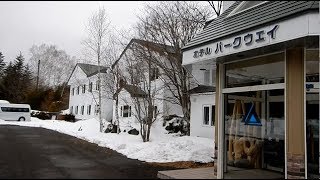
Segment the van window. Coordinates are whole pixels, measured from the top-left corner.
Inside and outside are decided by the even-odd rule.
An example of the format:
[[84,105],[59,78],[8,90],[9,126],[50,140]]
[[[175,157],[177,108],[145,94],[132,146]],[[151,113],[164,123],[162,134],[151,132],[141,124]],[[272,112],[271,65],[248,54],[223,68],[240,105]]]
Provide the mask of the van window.
[[22,108],[8,107],[1,107],[1,110],[4,112],[30,112],[29,108]]

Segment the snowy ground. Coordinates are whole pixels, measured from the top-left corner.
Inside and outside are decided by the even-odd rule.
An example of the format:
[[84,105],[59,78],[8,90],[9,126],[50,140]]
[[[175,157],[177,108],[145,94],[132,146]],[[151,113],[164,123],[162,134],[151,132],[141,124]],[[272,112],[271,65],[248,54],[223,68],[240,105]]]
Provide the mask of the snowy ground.
[[181,137],[173,134],[166,134],[166,131],[162,127],[160,123],[153,125],[155,126],[151,131],[150,142],[142,142],[141,135],[131,135],[125,132],[121,132],[120,134],[110,133],[99,133],[99,122],[95,119],[82,120],[74,123],[70,122],[55,120],[42,120],[32,117],[30,122],[17,122],[0,120],[0,125],[16,125],[34,127],[40,127],[53,130],[73,136],[100,145],[98,146],[107,147],[116,151],[130,158],[148,162],[165,162],[188,161],[202,162],[205,163],[213,161],[213,150],[214,144],[212,139],[196,137],[184,136]]

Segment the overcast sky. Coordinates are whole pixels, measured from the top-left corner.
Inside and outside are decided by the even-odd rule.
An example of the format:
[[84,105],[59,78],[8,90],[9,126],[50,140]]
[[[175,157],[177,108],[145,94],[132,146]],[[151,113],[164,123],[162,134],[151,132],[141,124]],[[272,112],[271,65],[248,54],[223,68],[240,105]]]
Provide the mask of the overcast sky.
[[0,1],[0,52],[3,52],[6,61],[11,61],[21,52],[26,58],[30,58],[29,48],[31,48],[33,44],[39,45],[43,43],[57,45],[59,49],[65,50],[70,56],[81,56],[81,40],[83,40],[85,36],[85,25],[93,12],[97,11],[100,7],[104,6],[111,20],[113,25],[119,28],[127,28],[136,21],[136,15],[142,7],[145,2],[141,1],[108,1],[102,2],[96,1],[92,2],[86,1],[71,1],[67,2],[59,1],[53,2],[25,1],[27,2],[20,1],[16,2],[10,1],[6,2]]
[[64,49],[69,55],[78,57],[80,59],[82,46],[81,42],[85,37],[85,25],[88,21],[89,17],[102,6],[105,8],[110,18],[113,25],[120,29],[122,28],[127,29],[137,20],[136,16],[140,11],[146,2],[142,1],[78,1],[60,1],[52,2],[46,1],[42,2],[36,1],[7,1],[9,2],[0,1],[0,51],[4,54],[6,62],[14,59],[19,54],[20,50],[27,60],[30,56],[29,50],[33,44],[38,45],[44,43],[57,45],[59,49]]

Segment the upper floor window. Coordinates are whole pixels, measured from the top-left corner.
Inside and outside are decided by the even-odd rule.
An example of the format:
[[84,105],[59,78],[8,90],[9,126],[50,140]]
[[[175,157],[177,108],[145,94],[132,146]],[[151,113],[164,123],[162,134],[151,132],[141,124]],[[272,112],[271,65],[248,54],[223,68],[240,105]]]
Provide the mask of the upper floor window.
[[151,81],[158,79],[159,75],[159,69],[157,68],[152,68],[151,70],[151,74],[150,78],[151,76]]
[[72,88],[72,95],[74,95],[74,88]]
[[99,106],[100,105],[95,105],[95,114],[98,115],[99,113],[99,109],[100,111]]
[[77,89],[77,94],[81,93],[80,92],[80,86],[78,86]]
[[92,92],[92,88],[93,84],[91,81],[89,84],[89,90],[87,91]]
[[76,106],[75,113],[76,114],[78,114],[78,106]]
[[85,93],[86,87],[86,85],[84,84],[82,89],[82,93]]
[[158,110],[157,106],[154,106],[154,108],[153,117],[156,118],[158,114]]
[[99,81],[96,81],[96,90],[99,90],[100,89],[99,85]]

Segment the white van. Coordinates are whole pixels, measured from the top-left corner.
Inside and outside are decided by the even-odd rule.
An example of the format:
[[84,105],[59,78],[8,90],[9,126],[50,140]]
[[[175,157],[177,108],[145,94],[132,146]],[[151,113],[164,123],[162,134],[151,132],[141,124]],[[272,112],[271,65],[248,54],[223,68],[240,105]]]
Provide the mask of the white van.
[[0,103],[0,119],[4,120],[15,121],[31,121],[31,114],[30,109],[31,109],[29,104],[16,104]]

